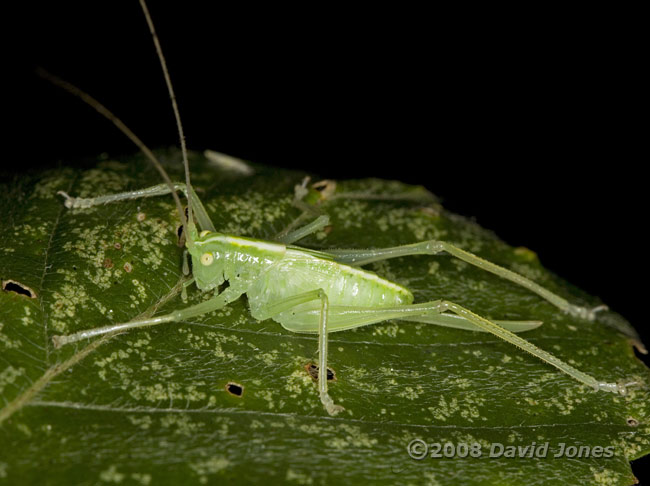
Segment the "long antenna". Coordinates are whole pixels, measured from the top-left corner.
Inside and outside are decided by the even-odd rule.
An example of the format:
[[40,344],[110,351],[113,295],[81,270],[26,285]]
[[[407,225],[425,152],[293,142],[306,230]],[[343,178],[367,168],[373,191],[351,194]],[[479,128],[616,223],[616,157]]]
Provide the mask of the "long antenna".
[[[150,14],[146,4],[145,0],[140,0],[140,4],[148,24],[155,46],[158,57],[161,65],[171,101],[179,134],[183,162],[185,170],[186,188],[186,193],[188,201],[188,211],[187,220],[192,223],[192,194],[188,159],[185,138],[177,103],[170,76],[158,37]],[[184,226],[188,232],[189,230],[185,224]]]
[[176,204],[184,229],[187,228],[187,221],[179,198],[175,187],[164,168],[154,154],[134,132],[130,129],[115,115],[102,104],[94,98],[79,88],[39,67],[35,71],[37,75],[75,96],[79,98],[109,120],[123,133],[144,153],[161,175],[163,179],[168,186]]

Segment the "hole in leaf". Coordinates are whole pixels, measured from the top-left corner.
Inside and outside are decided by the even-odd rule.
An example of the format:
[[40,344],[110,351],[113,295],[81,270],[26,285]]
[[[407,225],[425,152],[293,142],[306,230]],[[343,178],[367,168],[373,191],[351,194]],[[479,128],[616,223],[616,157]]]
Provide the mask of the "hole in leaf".
[[639,421],[636,419],[632,417],[629,417],[626,421],[626,422],[628,426],[635,427],[639,425]]
[[241,385],[233,382],[229,382],[226,386],[226,391],[232,395],[237,397],[241,397],[242,396],[244,391],[244,387]]
[[[185,246],[186,237],[183,225],[180,223],[177,227],[176,232],[178,240],[177,243],[179,247],[181,247]],[[187,206],[184,207],[184,211],[186,222],[189,218],[189,210]]]
[[18,294],[27,296],[31,298],[36,298],[36,293],[32,289],[27,286],[22,284],[19,282],[12,280],[2,280],[2,289],[7,292],[13,292]]
[[[305,367],[308,373],[314,381],[318,381],[319,375],[319,368],[316,364],[312,363],[308,363]],[[336,376],[334,370],[328,367],[327,370],[327,381],[336,381]]]

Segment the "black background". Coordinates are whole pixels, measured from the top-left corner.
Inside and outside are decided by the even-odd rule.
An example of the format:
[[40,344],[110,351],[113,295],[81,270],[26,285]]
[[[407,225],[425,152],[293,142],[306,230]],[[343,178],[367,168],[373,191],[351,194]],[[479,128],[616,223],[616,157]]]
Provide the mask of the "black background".
[[[536,23],[522,13],[517,22],[484,22],[480,11],[458,15],[384,10],[290,10],[220,7],[207,10],[205,4],[172,2],[150,5],[174,83],[190,149],[210,148],[261,163],[312,171],[329,178],[377,176],[422,184],[443,199],[446,208],[472,217],[512,245],[534,249],[546,267],[594,295],[629,319],[649,344],[646,318],[647,240],[642,235],[646,222],[647,104],[635,31],[613,18],[580,16]],[[12,28],[6,50],[13,62],[5,76],[12,86],[5,93],[5,147],[10,153],[2,168],[22,171],[26,166],[49,165],[65,157],[93,157],[102,152],[117,155],[136,151],[127,139],[90,108],[32,75],[30,69],[39,64],[92,94],[118,115],[151,147],[170,146],[178,141],[164,82],[146,24],[136,1],[39,6],[5,18]]]

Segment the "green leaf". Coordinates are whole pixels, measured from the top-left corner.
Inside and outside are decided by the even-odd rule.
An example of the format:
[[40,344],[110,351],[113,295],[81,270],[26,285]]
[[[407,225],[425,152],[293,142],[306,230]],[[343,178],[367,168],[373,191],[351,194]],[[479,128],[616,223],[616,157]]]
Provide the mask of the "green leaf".
[[[89,484],[120,482],[131,484],[200,484],[219,481],[312,484],[326,483],[421,484],[633,484],[629,461],[650,452],[649,371],[634,355],[630,342],[637,336],[629,324],[614,312],[601,313],[594,323],[570,317],[527,290],[447,256],[403,258],[369,265],[369,269],[412,289],[418,302],[445,297],[492,319],[541,319],[545,325],[522,336],[593,376],[608,381],[639,381],[626,397],[592,391],[535,358],[487,334],[408,323],[389,322],[331,335],[329,360],[334,376],[329,393],[346,411],[330,418],[322,407],[308,366],[317,361],[316,336],[290,333],[274,322],[251,319],[245,298],[211,315],[53,349],[51,336],[125,321],[154,310],[161,312],[185,306],[177,294],[165,303],[165,296],[180,282],[182,250],[177,244],[178,219],[171,197],[159,197],[79,210],[66,210],[57,190],[83,197],[145,187],[160,179],[139,156],[119,161],[105,160],[86,168],[62,168],[11,180],[1,189],[0,276],[7,288],[0,293],[0,480],[8,483]],[[380,180],[341,181],[322,206],[332,219],[331,227],[299,243],[311,248],[392,246],[427,239],[443,239],[527,276],[576,303],[596,306],[599,302],[542,268],[533,251],[511,248],[488,231],[462,217],[447,212],[422,188]],[[271,238],[300,213],[290,206],[294,188],[305,174],[255,166],[255,175],[234,174],[195,154],[192,161],[194,184],[219,230],[235,234]],[[406,446],[414,440],[440,445],[440,458],[411,459]],[[524,446],[547,447],[546,457],[504,458],[507,446]],[[178,153],[161,152],[175,179],[181,179]],[[207,298],[191,286],[190,301]],[[565,443],[571,456],[555,457]],[[468,457],[444,457],[454,451]]]

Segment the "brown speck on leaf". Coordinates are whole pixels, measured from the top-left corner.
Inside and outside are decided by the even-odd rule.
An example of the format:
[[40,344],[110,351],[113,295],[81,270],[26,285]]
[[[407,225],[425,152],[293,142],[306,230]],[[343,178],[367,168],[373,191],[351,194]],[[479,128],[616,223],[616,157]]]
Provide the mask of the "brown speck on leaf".
[[136,217],[139,222],[141,222],[145,220],[146,218],[146,214],[142,212],[139,212]]
[[114,247],[115,249],[120,250],[122,247],[121,243],[117,242],[114,245]]
[[336,190],[336,181],[332,180],[328,180],[326,179],[313,183],[311,187],[317,191],[320,192],[320,196],[322,200],[326,200],[330,198]]
[[436,219],[440,217],[440,212],[439,208],[437,208],[429,206],[424,206],[426,207],[422,207],[418,208],[418,211],[423,214],[432,218]]
[[[314,381],[318,381],[319,375],[319,367],[313,363],[309,363],[304,366],[306,370],[310,376]],[[328,367],[327,372],[327,381],[336,381],[336,376],[334,370]]]
[[129,273],[133,270],[133,267],[131,263],[127,262],[126,262],[123,267],[126,272]]
[[109,269],[113,267],[114,265],[111,259],[107,257],[108,258],[105,258],[102,265],[104,266],[102,267]]

